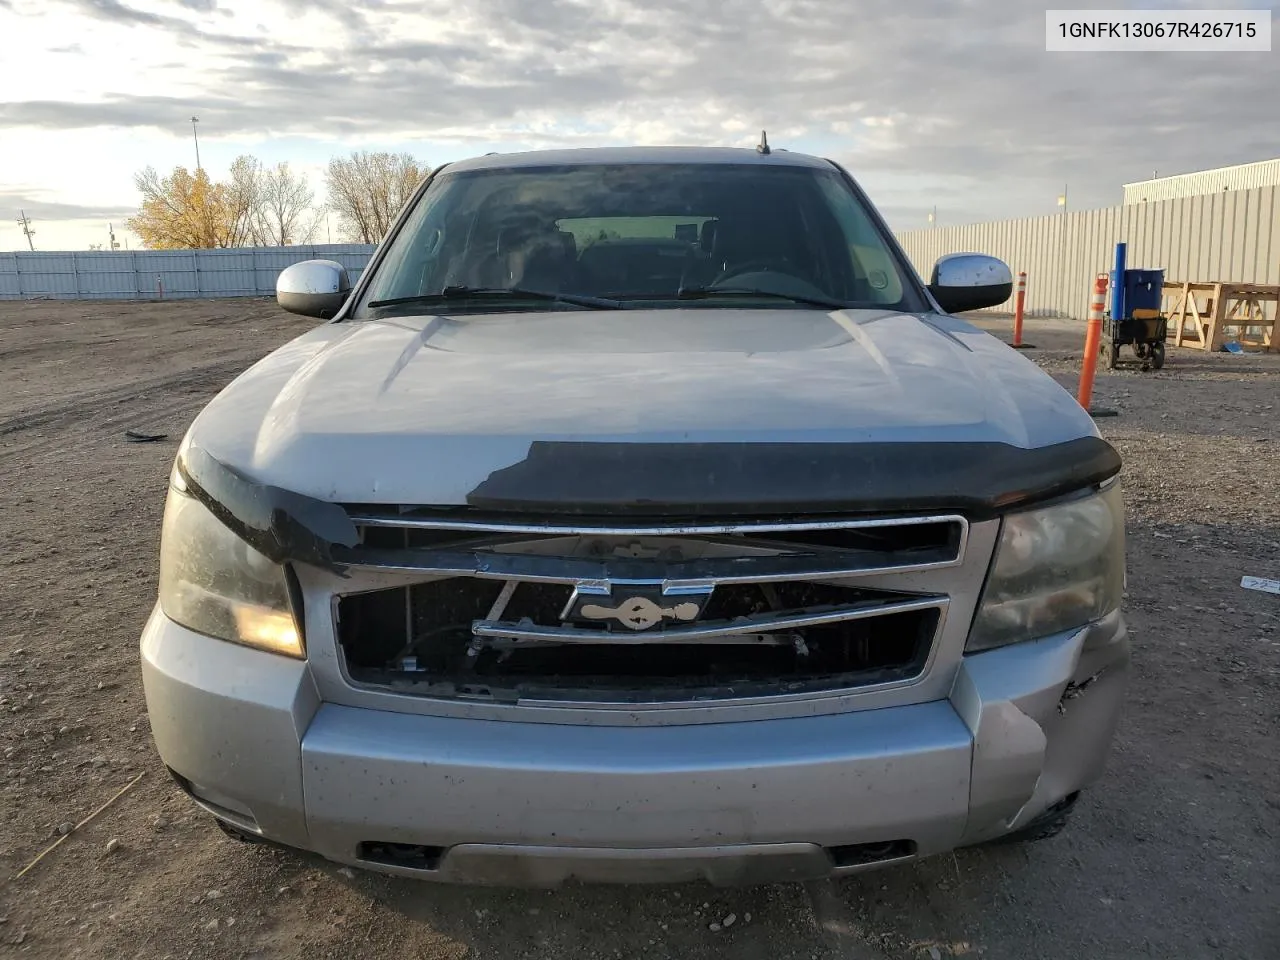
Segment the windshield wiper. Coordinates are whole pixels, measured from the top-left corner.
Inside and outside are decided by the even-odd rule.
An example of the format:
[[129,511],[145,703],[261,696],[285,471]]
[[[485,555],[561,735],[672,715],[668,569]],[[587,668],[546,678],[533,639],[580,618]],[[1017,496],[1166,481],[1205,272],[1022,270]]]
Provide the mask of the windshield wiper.
[[849,308],[850,304],[834,298],[801,294],[786,294],[772,291],[749,288],[683,287],[677,291],[676,299],[749,298],[768,298],[785,300],[795,303],[835,309]]
[[540,291],[518,288],[486,288],[461,285],[444,287],[439,293],[425,294],[371,301],[366,306],[373,308],[407,305],[430,305],[470,299],[524,299],[564,303],[578,306],[605,309],[623,309],[623,304],[616,300],[577,294]]

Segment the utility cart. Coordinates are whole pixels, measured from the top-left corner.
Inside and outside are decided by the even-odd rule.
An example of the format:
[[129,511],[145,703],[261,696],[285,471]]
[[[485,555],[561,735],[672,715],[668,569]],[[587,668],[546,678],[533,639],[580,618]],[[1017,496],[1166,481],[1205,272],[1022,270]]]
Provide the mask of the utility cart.
[[[1123,283],[1117,288],[1121,273],[1114,270],[1111,276],[1113,295],[1111,299],[1112,309],[1105,314],[1100,344],[1101,358],[1109,370],[1122,365],[1140,365],[1143,370],[1163,368],[1165,358],[1165,343],[1167,332],[1167,319],[1161,312],[1164,270],[1128,269],[1122,271]],[[1133,357],[1121,358],[1121,347],[1127,345],[1132,348]],[[1118,316],[1112,314],[1118,309]]]

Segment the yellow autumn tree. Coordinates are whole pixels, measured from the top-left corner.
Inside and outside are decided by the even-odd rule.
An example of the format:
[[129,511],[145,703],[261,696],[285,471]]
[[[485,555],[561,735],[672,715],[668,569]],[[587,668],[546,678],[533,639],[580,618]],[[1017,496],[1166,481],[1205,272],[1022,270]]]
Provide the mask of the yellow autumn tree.
[[146,247],[156,249],[209,248],[219,246],[214,199],[215,187],[202,169],[193,174],[183,167],[176,168],[171,175],[162,178],[154,168],[149,167],[135,176],[135,185],[143,197],[138,214],[127,221],[128,226],[139,236]]
[[213,182],[202,168],[193,173],[179,166],[168,177],[162,177],[150,166],[135,176],[135,184],[143,198],[138,214],[127,221],[128,225],[142,240],[145,246],[152,249],[179,249],[233,247],[253,242],[258,234],[257,222],[262,196],[264,175],[258,160],[245,156],[234,161],[227,182]]

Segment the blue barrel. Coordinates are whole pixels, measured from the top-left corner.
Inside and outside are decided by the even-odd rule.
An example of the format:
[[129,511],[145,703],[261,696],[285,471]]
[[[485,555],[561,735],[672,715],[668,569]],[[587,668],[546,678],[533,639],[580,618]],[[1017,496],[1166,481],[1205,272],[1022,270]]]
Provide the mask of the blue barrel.
[[1164,271],[1160,269],[1130,269],[1125,271],[1124,309],[1127,316],[1131,317],[1145,314],[1151,311],[1157,313],[1161,310]]

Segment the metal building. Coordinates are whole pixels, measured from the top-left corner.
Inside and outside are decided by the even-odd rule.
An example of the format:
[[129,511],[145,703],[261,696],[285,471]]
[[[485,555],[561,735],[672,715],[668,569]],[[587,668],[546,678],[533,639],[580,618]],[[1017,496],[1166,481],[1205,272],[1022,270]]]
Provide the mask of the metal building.
[[1123,185],[1123,204],[1127,205],[1197,196],[1280,185],[1280,158],[1151,179]]
[[1030,315],[1086,317],[1095,276],[1112,268],[1115,243],[1127,242],[1130,267],[1164,269],[1166,281],[1280,284],[1280,185],[1245,190],[1209,192],[1202,195],[1015,220],[937,228],[925,228],[899,233],[898,238],[919,273],[927,279],[938,257],[955,252],[983,252],[1003,259],[1014,270],[1028,272],[1027,309]]

